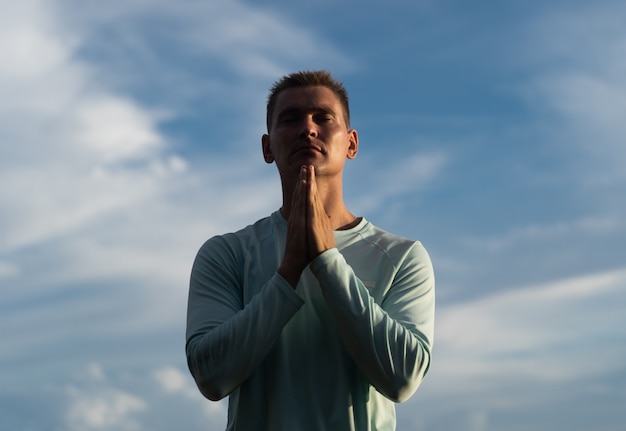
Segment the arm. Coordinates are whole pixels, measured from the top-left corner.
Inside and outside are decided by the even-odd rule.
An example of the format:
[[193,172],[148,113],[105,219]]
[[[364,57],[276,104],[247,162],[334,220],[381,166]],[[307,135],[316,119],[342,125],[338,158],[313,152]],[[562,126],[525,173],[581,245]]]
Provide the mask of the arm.
[[284,326],[301,306],[302,301],[283,278],[275,274],[247,304],[243,304],[241,274],[243,270],[242,255],[223,237],[216,237],[206,242],[198,253],[192,269],[190,284],[187,319],[187,339],[186,350],[189,369],[203,395],[212,400],[218,400],[226,396],[246,380],[270,350]]
[[282,263],[296,283],[304,265],[309,264],[312,272],[317,277],[327,303],[336,320],[344,343],[362,372],[377,390],[393,401],[405,401],[417,388],[429,367],[434,318],[434,280],[431,262],[424,248],[418,243],[414,243],[394,258],[394,273],[390,288],[378,305],[336,248],[330,224],[317,188],[313,166],[304,166],[294,194],[289,222],[286,257],[292,257]]
[[405,401],[413,394],[423,379],[429,367],[434,324],[434,278],[431,262],[425,250],[420,243],[414,243],[400,262],[392,284],[380,305],[375,302],[364,285],[356,276],[337,249],[328,250],[312,262],[311,269],[319,281],[327,303],[337,322],[344,343],[362,372],[376,389],[388,398],[396,402]]

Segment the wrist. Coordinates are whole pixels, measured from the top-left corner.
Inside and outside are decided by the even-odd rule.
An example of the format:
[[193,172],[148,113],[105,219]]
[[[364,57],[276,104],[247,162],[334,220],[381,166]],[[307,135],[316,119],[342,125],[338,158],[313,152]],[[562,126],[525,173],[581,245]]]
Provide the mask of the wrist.
[[283,262],[276,272],[281,276],[290,284],[293,289],[295,289],[299,281],[299,279],[304,268],[299,269],[293,265],[290,265]]

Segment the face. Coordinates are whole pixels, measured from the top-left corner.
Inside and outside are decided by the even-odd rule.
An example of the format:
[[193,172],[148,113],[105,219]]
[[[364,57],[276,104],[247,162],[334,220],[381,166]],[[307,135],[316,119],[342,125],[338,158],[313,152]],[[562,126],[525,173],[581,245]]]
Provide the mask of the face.
[[341,175],[346,159],[352,159],[356,156],[358,148],[358,136],[355,130],[348,129],[340,101],[333,91],[323,86],[311,86],[285,89],[278,95],[269,131],[262,139],[263,152],[266,163],[276,163],[281,176],[297,178],[302,165],[311,165],[315,167],[316,177],[324,176]]

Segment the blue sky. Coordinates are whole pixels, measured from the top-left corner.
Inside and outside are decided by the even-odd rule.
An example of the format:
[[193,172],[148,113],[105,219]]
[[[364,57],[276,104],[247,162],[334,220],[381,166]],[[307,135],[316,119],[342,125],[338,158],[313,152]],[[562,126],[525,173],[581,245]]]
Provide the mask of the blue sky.
[[188,275],[196,251],[209,236],[240,228],[279,208],[280,190],[275,168],[262,162],[260,146],[268,87],[283,74],[300,69],[327,68],[344,81],[350,93],[353,123],[360,136],[360,155],[346,167],[345,196],[351,210],[387,230],[422,241],[431,254],[437,274],[438,306],[432,372],[413,398],[398,407],[398,430],[618,430],[624,426],[626,397],[626,144],[626,5],[621,2],[320,1],[299,5],[286,1],[129,1],[125,2],[4,0],[0,2],[0,219],[0,422],[8,430],[126,431],[223,430],[226,404],[203,400],[187,372],[184,354],[184,327]]

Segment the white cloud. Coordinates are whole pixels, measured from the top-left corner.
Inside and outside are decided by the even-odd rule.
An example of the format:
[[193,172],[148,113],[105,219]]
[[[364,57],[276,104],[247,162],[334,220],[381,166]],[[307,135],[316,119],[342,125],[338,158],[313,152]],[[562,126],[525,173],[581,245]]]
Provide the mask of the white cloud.
[[384,207],[386,202],[405,194],[414,193],[427,189],[440,174],[447,162],[447,155],[442,152],[430,153],[415,153],[401,154],[401,157],[391,157],[379,154],[359,156],[355,162],[355,166],[347,165],[348,170],[354,170],[354,176],[351,172],[346,179],[349,185],[353,177],[358,179],[357,190],[354,206],[358,208],[360,212],[368,213],[378,208]]
[[[143,211],[146,206],[187,218],[186,225],[219,222],[219,216],[204,214],[214,194],[210,187],[218,186],[220,198],[235,205],[230,211],[242,215],[254,213],[256,204],[250,200],[233,198],[235,192],[259,186],[252,175],[218,179],[232,160],[212,159],[204,171],[189,172],[190,163],[174,153],[172,142],[158,130],[161,121],[175,117],[176,113],[150,109],[108,85],[117,82],[107,71],[107,62],[90,63],[80,54],[87,46],[107,46],[100,31],[113,25],[113,34],[122,34],[117,49],[136,61],[136,69],[143,71],[146,64],[158,67],[159,75],[174,74],[176,69],[165,60],[153,65],[148,59],[156,56],[159,29],[141,24],[150,17],[161,17],[180,30],[173,33],[178,45],[208,58],[220,58],[218,62],[248,60],[253,52],[258,59],[254,63],[272,62],[267,68],[273,77],[290,62],[308,58],[311,51],[317,59],[340,57],[333,49],[305,30],[288,25],[269,13],[234,2],[217,3],[193,2],[174,6],[168,2],[129,2],[122,5],[96,4],[78,5],[61,1],[47,4],[34,0],[28,0],[13,8],[2,31],[8,36],[0,39],[0,52],[12,60],[0,76],[0,88],[15,96],[0,102],[0,109],[10,114],[0,121],[0,137],[9,144],[1,148],[0,201],[5,209],[0,234],[4,239],[1,252],[5,253],[78,234],[100,235],[94,228],[102,229],[104,220]],[[183,208],[173,208],[167,202],[202,190],[205,201],[190,197]],[[235,99],[250,96],[250,88],[239,88],[231,84],[224,85]],[[255,85],[261,70],[244,65],[238,72],[255,75]],[[179,89],[167,87],[163,93],[163,101]],[[276,49],[277,44],[293,45],[291,49]],[[167,223],[163,214],[157,214],[158,223]],[[252,159],[239,157],[238,164],[249,163]],[[203,74],[202,81],[220,78]],[[158,74],[152,73],[136,79],[149,79]],[[259,97],[259,112],[263,109],[263,97]],[[248,199],[260,195],[246,191]],[[106,229],[121,229],[109,223]],[[265,93],[266,89],[258,87],[257,94]],[[151,240],[134,235],[138,241]],[[162,230],[164,226],[155,224],[154,228]],[[142,55],[132,49],[144,50]]]
[[0,261],[0,279],[17,277],[15,276],[19,275],[19,270],[17,266],[9,262],[4,262]]
[[83,146],[95,152],[104,163],[108,163],[130,159],[142,159],[159,149],[163,139],[155,130],[155,118],[151,118],[144,110],[138,109],[132,101],[125,100],[118,96],[104,96],[89,100],[85,100],[83,105],[76,110],[76,120],[73,139],[78,147]]
[[[234,101],[241,110],[241,102],[266,93],[259,85],[294,69],[329,66],[343,70],[353,69],[353,61],[323,37],[304,27],[295,25],[280,16],[281,11],[264,8],[238,1],[194,1],[174,3],[160,0],[147,3],[141,0],[130,0],[123,5],[103,3],[89,4],[59,1],[64,11],[71,11],[62,21],[85,36],[90,44],[91,54],[96,51],[125,73],[120,76],[102,78],[120,83],[129,80],[137,84],[142,80],[156,82],[171,86],[163,97],[170,97],[175,94],[193,97],[211,95],[220,97],[219,103],[225,105]],[[163,53],[172,46],[176,47],[176,64],[171,64]],[[199,62],[204,71],[195,75]],[[102,40],[102,33],[106,33],[108,40]],[[152,74],[153,70],[160,70],[158,75]],[[160,25],[149,25],[156,20]],[[191,59],[186,71],[186,61]]]
[[68,397],[68,404],[65,415],[65,423],[68,429],[78,431],[106,430],[111,431],[127,431],[142,430],[141,424],[134,415],[147,410],[148,404],[145,400],[135,395],[113,387],[108,382],[101,365],[96,362],[91,362],[85,368],[82,381],[80,386],[70,385],[65,389]]
[[55,419],[50,419],[49,425],[55,429],[65,429],[73,431],[139,431],[159,429],[195,429],[199,427],[205,429],[224,429],[227,416],[227,401],[212,402],[204,398],[197,389],[189,373],[174,366],[165,366],[154,368],[147,366],[140,366],[132,372],[115,367],[105,374],[103,365],[99,362],[92,361],[79,366],[61,390],[53,389],[49,396],[53,396],[61,400],[62,411],[58,421],[61,427],[54,427]]
[[91,380],[96,381],[103,381],[105,380],[105,376],[104,371],[102,367],[99,363],[95,362],[92,362],[87,365],[87,375]]
[[140,424],[133,418],[133,414],[146,410],[146,403],[140,398],[126,392],[113,390],[105,390],[98,394],[85,394],[75,388],[70,388],[68,391],[72,399],[72,403],[67,412],[66,419],[69,430],[84,431],[97,430],[126,431],[141,430]]
[[209,419],[220,422],[226,419],[227,398],[218,402],[209,401],[201,395],[189,373],[183,373],[177,367],[167,366],[154,370],[153,377],[163,392],[169,396],[175,396],[180,395],[193,402]]
[[[109,211],[118,209],[153,193],[158,186],[158,178],[149,167],[158,164],[168,167],[167,162],[160,162],[166,155],[162,150],[162,138],[156,129],[159,116],[144,109],[130,99],[110,92],[92,79],[89,65],[74,59],[75,44],[66,41],[72,38],[52,19],[52,14],[36,0],[14,9],[10,16],[9,37],[0,39],[0,53],[15,57],[15,64],[0,74],[0,87],[13,96],[0,101],[0,110],[10,113],[0,121],[0,135],[5,143],[0,150],[3,168],[0,177],[0,198],[5,212],[1,230],[4,251],[26,246],[80,228]],[[123,168],[118,164],[133,162],[136,166]],[[170,168],[170,173],[174,174],[181,169]],[[115,177],[102,174],[114,171]],[[18,50],[13,43],[13,38],[18,41]]]
[[597,235],[616,233],[626,230],[622,219],[614,215],[599,215],[597,216],[590,216],[572,220],[565,220],[554,223],[543,224],[537,223],[519,227],[514,227],[500,236],[470,236],[462,239],[463,243],[474,248],[479,248],[494,253],[511,250],[521,245],[544,242],[551,243],[559,243],[572,236]]
[[[572,409],[581,409],[596,422],[604,420],[607,409],[619,412],[623,391],[619,387],[625,369],[623,359],[626,355],[626,316],[623,312],[623,305],[626,301],[626,268],[614,271],[594,274],[542,284],[525,286],[462,302],[441,304],[437,307],[435,340],[431,368],[425,381],[414,397],[404,405],[398,407],[399,419],[435,429],[467,429],[471,430],[508,429],[514,424],[513,429],[546,429],[551,424],[574,420],[570,416]],[[615,413],[611,413],[599,429],[616,429]],[[577,429],[587,429],[588,421]]]
[[[307,53],[292,49],[287,56],[272,50],[276,43],[304,42],[321,59],[334,56],[331,48],[325,54],[313,34],[285,24],[270,14],[229,2],[211,12],[209,3],[188,3],[169,18],[170,3],[127,2],[122,4],[26,1],[8,4],[8,13],[0,15],[0,55],[11,60],[0,64],[0,103],[0,204],[3,209],[0,219],[0,278],[11,281],[3,291],[4,307],[0,325],[14,328],[1,358],[11,361],[40,356],[42,350],[58,345],[71,346],[76,337],[153,332],[183,326],[188,274],[195,253],[203,241],[213,234],[239,228],[279,207],[279,184],[273,168],[263,164],[260,153],[252,155],[203,155],[191,160],[175,152],[178,145],[160,130],[163,121],[186,114],[179,104],[167,111],[150,108],[118,86],[118,68],[106,58],[84,56],[88,49],[115,46],[136,69],[149,74],[133,77],[131,83],[157,76],[176,76],[178,69],[154,43],[157,38],[142,21],[158,15],[178,26],[175,45],[194,50],[208,61],[227,57],[236,63],[238,57],[254,51],[253,43],[266,47],[257,53],[272,65],[269,72],[305,58]],[[214,24],[228,25],[247,23],[250,34],[232,34],[230,45],[207,46],[202,34]],[[187,82],[196,91],[206,79],[222,92],[226,87],[239,102],[249,97],[249,87],[223,83],[231,78],[217,72],[208,76],[202,73]],[[162,104],[179,89],[176,85],[159,89]],[[258,86],[258,78],[250,78],[260,99],[259,108],[262,112],[265,86]],[[104,38],[102,30],[121,35],[121,40]],[[271,27],[273,32],[262,41],[257,38]],[[236,132],[246,134],[245,127],[235,126]],[[260,71],[244,69],[240,73],[254,74]],[[199,39],[190,47],[188,42],[195,37]]]
[[[124,352],[133,334],[157,334],[177,332],[183,324],[186,283],[193,254],[209,235],[237,228],[277,208],[280,187],[272,167],[264,167],[259,156],[211,155],[196,159],[176,154],[176,144],[161,131],[162,122],[187,113],[186,101],[213,98],[218,110],[228,104],[255,111],[261,121],[267,80],[291,69],[321,65],[349,71],[352,61],[317,34],[243,2],[84,2],[23,0],[3,3],[0,18],[0,109],[0,239],[0,276],[3,286],[3,310],[0,325],[9,336],[3,339],[2,364],[20,364],[24,375],[15,377],[15,367],[2,367],[14,386],[39,388],[40,383],[27,368],[33,364],[39,377],[63,380],[62,372],[98,348],[122,370],[152,341],[143,340]],[[528,402],[528,393],[517,388],[566,381],[618,369],[624,356],[623,286],[626,276],[619,271],[555,284],[522,288],[471,302],[439,307],[435,358],[425,394],[446,402],[479,403],[482,395],[511,406],[513,398]],[[565,15],[562,21],[541,23],[533,48],[548,45],[547,55],[564,61],[530,83],[535,100],[570,127],[573,144],[622,164],[624,127],[618,114],[624,111],[624,39],[619,10],[589,17],[588,22]],[[144,386],[135,389],[108,378],[101,364],[93,361],[82,371],[85,381],[69,384],[66,394],[70,402],[64,420],[68,430],[140,430],[149,415],[188,417],[200,410],[203,426],[209,417],[225,419],[225,403],[210,403],[200,396],[187,373],[169,365],[139,378]],[[367,183],[358,187],[372,192],[358,204],[365,211],[431,184],[448,162],[444,153],[411,154],[401,159],[390,159],[383,172],[373,168],[379,164],[360,156],[354,168]],[[573,232],[614,229],[622,224],[618,218],[604,217],[548,226],[528,226],[513,230],[503,239],[488,239],[487,247],[496,252],[536,237],[562,238]],[[488,429],[489,411],[478,408],[468,416],[469,429]],[[258,135],[256,126],[236,120],[234,141]],[[131,90],[146,81],[150,100],[169,109],[150,108]],[[191,71],[175,60],[184,57],[199,68]],[[586,66],[575,71],[560,67],[568,62]],[[593,343],[604,343],[594,357]],[[166,409],[178,401],[175,413]]]
[[154,379],[165,393],[182,395],[189,398],[196,398],[199,393],[198,389],[195,386],[188,373],[183,373],[177,367],[168,366],[155,370],[153,374]]
[[560,9],[537,18],[528,28],[528,44],[525,56],[526,60],[539,67],[528,87],[529,98],[544,118],[556,119],[559,123],[545,125],[564,147],[564,151],[584,151],[585,159],[580,171],[585,184],[605,184],[625,179],[622,167],[626,159],[626,148],[623,144],[626,133],[626,124],[623,120],[623,114],[626,110],[626,32],[621,19],[626,10],[622,2],[607,2],[590,4],[566,10]]
[[[626,349],[625,336],[626,318],[620,307],[626,300],[623,287],[626,282],[626,268],[616,271],[563,280],[543,285],[524,287],[499,293],[480,299],[439,308],[433,377],[438,380],[437,392],[462,392],[483,390],[502,385],[540,385],[558,381],[575,381],[621,370]],[[607,346],[605,341],[609,337],[615,339],[616,345]],[[602,354],[598,355],[596,345],[602,346]]]
[[67,47],[71,40],[57,30],[49,19],[51,11],[50,5],[44,1],[30,0],[18,3],[12,2],[3,2],[3,13],[0,18],[0,41],[1,39],[0,49],[5,60],[0,66],[0,75],[4,80],[8,77],[14,80],[23,81],[41,77],[50,72],[54,72],[61,63],[68,61],[68,52]]

